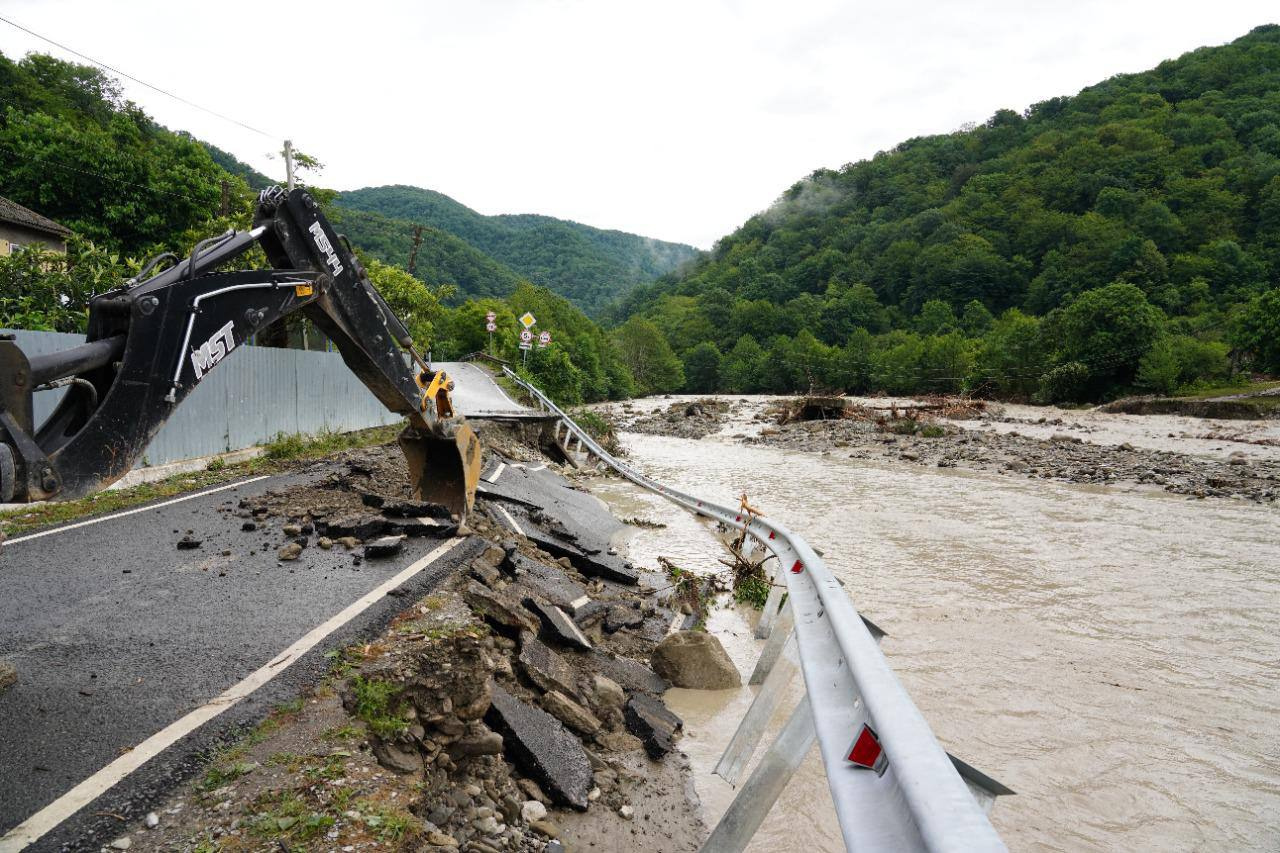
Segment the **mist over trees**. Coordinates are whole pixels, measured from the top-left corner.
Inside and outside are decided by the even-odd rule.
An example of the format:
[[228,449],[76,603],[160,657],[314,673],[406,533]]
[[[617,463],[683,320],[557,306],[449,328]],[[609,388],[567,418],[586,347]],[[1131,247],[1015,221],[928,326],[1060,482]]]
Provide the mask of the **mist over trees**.
[[855,392],[931,393],[963,391],[1049,401],[1097,400],[1133,390],[1164,393],[1222,382],[1241,369],[1275,371],[1276,288],[1280,282],[1280,28],[1265,25],[1229,45],[1198,50],[1144,73],[1117,76],[1073,96],[1050,99],[1019,113],[1000,109],[986,123],[950,134],[911,139],[868,160],[814,173],[788,190],[771,209],[752,218],[686,271],[637,288],[613,308],[615,323],[639,316],[653,320],[683,362],[688,390],[791,391],[819,388]]

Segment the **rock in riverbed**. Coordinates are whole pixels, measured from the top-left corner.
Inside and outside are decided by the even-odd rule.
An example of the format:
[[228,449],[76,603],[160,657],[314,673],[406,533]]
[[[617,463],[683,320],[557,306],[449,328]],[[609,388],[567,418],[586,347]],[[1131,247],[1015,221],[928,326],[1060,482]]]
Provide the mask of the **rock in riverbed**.
[[699,631],[679,631],[665,638],[654,650],[651,661],[654,671],[677,687],[712,690],[733,688],[741,686],[741,677],[718,639],[714,635]]

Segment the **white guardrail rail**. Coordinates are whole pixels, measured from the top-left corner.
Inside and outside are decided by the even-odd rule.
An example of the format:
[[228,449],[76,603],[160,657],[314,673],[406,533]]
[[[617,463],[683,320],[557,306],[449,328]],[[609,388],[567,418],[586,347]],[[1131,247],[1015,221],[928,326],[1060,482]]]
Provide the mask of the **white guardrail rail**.
[[[694,513],[747,533],[777,558],[775,582],[756,633],[768,638],[750,683],[762,685],[715,771],[734,785],[752,757],[795,669],[797,653],[807,692],[711,834],[703,851],[742,851],[815,741],[817,739],[844,841],[849,851],[994,851],[1007,849],[986,816],[997,796],[1013,792],[946,753],[890,667],[877,642],[884,633],[863,618],[818,554],[801,538],[773,520],[738,508],[722,506],[662,485],[613,457],[540,391],[503,366],[504,375],[529,393],[539,408],[558,417],[567,437],[620,475]],[[780,608],[782,589],[784,583],[788,601]]]

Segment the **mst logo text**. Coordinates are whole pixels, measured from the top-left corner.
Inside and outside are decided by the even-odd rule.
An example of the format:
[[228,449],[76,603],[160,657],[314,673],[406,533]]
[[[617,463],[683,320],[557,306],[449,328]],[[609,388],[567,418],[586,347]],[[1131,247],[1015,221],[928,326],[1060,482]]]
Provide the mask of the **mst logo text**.
[[234,328],[234,321],[229,321],[218,330],[204,343],[198,348],[193,348],[190,356],[197,382],[215,365],[225,358],[227,354],[235,348],[236,344],[233,334]]

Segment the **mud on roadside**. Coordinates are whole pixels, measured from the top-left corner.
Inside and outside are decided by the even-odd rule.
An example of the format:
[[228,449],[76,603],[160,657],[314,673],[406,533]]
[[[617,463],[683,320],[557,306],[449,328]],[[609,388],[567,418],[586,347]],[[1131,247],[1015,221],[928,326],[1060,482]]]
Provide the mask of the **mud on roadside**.
[[[677,746],[682,724],[660,701],[667,685],[646,663],[676,616],[642,578],[589,531],[621,526],[600,505],[600,518],[577,517],[590,509],[539,453],[536,435],[490,426],[481,432],[490,456],[523,472],[491,485],[464,526],[411,500],[399,451],[391,445],[344,452],[331,472],[314,482],[223,507],[228,519],[288,562],[294,550],[348,548],[353,562],[377,559],[369,545],[386,538],[467,536],[476,555],[466,569],[402,612],[381,637],[331,653],[330,675],[295,703],[278,709],[252,732],[212,756],[206,768],[113,842],[116,849],[211,851],[335,850],[551,851],[610,846],[618,850],[696,850],[705,834],[686,761]],[[552,498],[537,508],[520,489],[545,489]]]

